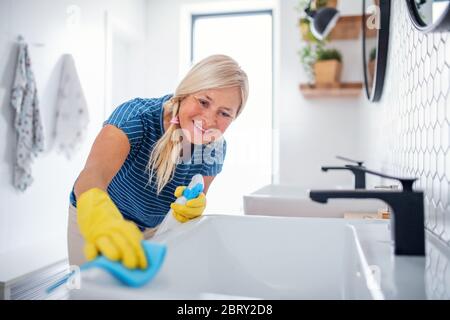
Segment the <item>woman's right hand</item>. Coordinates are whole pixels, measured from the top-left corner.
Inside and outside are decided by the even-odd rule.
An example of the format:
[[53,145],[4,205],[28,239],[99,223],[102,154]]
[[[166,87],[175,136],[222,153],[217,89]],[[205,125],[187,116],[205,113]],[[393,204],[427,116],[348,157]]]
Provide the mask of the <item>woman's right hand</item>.
[[88,261],[93,260],[99,253],[111,260],[116,261],[121,261],[128,268],[140,268],[145,269],[147,266],[147,259],[141,243],[143,236],[141,232],[134,223],[125,220],[119,210],[106,192],[98,188],[91,188],[80,195],[77,200],[77,220],[80,231],[86,241],[84,249],[84,253]]

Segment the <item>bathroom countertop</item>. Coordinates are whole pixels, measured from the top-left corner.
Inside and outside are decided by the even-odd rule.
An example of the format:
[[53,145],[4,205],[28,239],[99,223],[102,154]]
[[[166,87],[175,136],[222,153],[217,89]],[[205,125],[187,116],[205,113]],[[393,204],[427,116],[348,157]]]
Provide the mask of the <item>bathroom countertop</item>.
[[394,255],[389,222],[385,224],[368,225],[358,225],[354,227],[358,237],[360,245],[367,263],[374,277],[372,278],[378,285],[374,285],[374,295],[381,299],[450,299],[450,250],[430,233],[426,231],[426,253],[425,257],[408,256],[400,256]]

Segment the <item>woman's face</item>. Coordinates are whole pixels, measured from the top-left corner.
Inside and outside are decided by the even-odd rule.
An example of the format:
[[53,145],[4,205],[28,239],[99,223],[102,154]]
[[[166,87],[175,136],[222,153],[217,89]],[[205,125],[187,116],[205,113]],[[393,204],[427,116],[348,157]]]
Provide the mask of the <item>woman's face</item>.
[[188,96],[181,101],[180,108],[178,115],[179,116],[180,126],[183,130],[184,134],[191,143],[196,144],[203,144],[218,140],[235,118],[241,103],[240,90],[238,87],[230,87],[232,88],[212,89],[197,92]]

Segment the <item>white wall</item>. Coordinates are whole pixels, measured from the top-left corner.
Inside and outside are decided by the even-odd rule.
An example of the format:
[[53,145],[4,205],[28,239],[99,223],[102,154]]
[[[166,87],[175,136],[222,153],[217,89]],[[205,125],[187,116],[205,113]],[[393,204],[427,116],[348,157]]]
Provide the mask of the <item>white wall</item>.
[[[100,128],[104,117],[105,10],[109,10],[116,18],[142,35],[146,34],[145,22],[146,8],[146,0],[98,0],[94,1],[82,0],[1,0],[0,5],[0,108],[0,253],[56,237],[57,241],[65,241],[65,231],[69,196],[73,183],[83,166],[93,140]],[[13,114],[8,101],[16,58],[16,38],[21,33],[30,45],[30,53],[38,91],[46,141],[46,151],[35,160],[33,167],[33,175],[36,181],[24,193],[16,191],[12,186],[12,171],[15,136],[13,128]],[[87,100],[91,119],[87,137],[76,156],[69,161],[52,149],[51,129],[54,123],[55,100],[61,65],[60,56],[67,52],[73,53]],[[66,26],[67,13],[66,8],[73,3],[81,8],[81,21],[79,33],[70,33]],[[140,91],[145,97],[144,84],[138,75],[136,81],[136,94]],[[145,61],[141,61],[143,75],[146,71]],[[44,43],[42,47],[34,46],[33,43]]]
[[[280,103],[276,106],[279,116],[280,140],[280,183],[287,184],[298,184],[307,188],[312,187],[333,187],[337,185],[352,185],[354,179],[348,172],[335,172],[323,173],[319,170],[321,165],[344,164],[333,158],[337,155],[344,155],[349,157],[365,159],[361,152],[359,136],[360,127],[361,99],[325,99],[313,100],[305,99],[298,89],[299,82],[306,82],[306,77],[301,67],[297,53],[302,44],[299,30],[296,23],[298,15],[293,9],[297,2],[296,0],[282,0],[281,5],[281,34]],[[342,81],[362,81],[362,68],[361,45],[359,40],[330,42],[328,46],[337,48],[341,51],[343,58]],[[350,6],[347,4],[354,1],[342,0],[339,8],[342,15],[356,14],[354,5]]]

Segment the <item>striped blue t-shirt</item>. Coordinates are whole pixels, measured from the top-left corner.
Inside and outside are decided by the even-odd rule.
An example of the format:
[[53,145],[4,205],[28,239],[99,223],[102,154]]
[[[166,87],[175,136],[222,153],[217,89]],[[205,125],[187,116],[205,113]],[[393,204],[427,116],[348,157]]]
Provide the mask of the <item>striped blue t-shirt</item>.
[[[192,177],[199,173],[205,176],[214,176],[221,172],[226,152],[226,143],[224,139],[214,144],[197,146],[191,145],[191,158],[177,165],[173,177],[157,196],[155,177],[149,183],[149,172],[146,168],[149,161],[149,157],[154,145],[164,132],[163,119],[163,104],[173,95],[166,95],[159,98],[136,98],[122,104],[114,110],[110,117],[103,123],[113,125],[122,130],[128,137],[130,144],[130,151],[124,163],[107,188],[107,192],[122,214],[126,219],[134,221],[141,229],[145,227],[153,227],[161,223],[170,208],[170,204],[176,200],[173,194],[177,186],[188,185]],[[76,199],[72,188],[70,201],[76,208]]]

